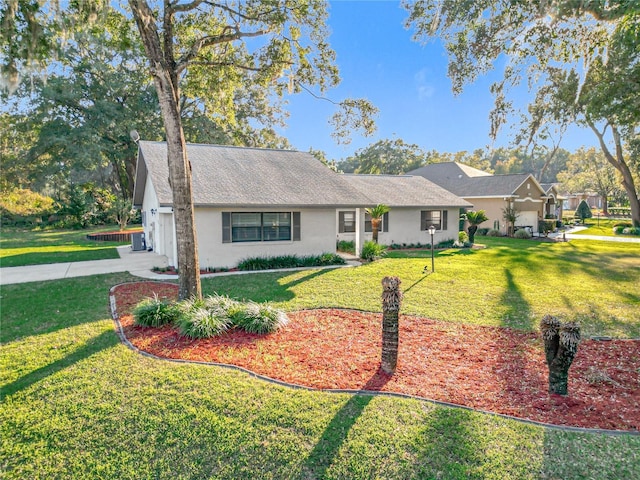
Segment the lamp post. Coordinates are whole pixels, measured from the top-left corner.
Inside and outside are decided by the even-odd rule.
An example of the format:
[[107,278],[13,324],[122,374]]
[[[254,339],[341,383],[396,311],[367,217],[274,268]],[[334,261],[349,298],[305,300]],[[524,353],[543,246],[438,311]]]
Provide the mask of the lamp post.
[[430,227],[429,225],[428,231],[431,237],[431,260],[432,266],[431,270],[433,274],[434,272],[434,235],[436,230],[435,226],[431,225]]

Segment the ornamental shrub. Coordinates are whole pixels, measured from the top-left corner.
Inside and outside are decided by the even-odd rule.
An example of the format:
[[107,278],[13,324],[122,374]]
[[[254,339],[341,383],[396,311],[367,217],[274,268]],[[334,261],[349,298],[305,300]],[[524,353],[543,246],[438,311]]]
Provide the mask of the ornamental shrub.
[[377,243],[372,241],[366,241],[363,245],[360,257],[365,260],[372,261],[379,258],[384,256],[386,253],[386,246]]
[[578,207],[575,212],[575,218],[576,218],[580,219],[584,224],[584,220],[593,216],[590,208],[588,204],[585,200],[582,200],[578,206]]
[[489,229],[486,235],[490,237],[497,237],[501,236],[501,232],[499,230],[495,229]]
[[337,243],[337,250],[343,252],[353,254],[355,254],[355,243],[352,241],[348,241],[342,240]]
[[462,231],[459,231],[458,236],[458,242],[462,244],[465,244],[469,239],[469,238],[466,232]]
[[640,228],[636,227],[628,227],[623,229],[622,234],[629,235],[640,235]]
[[182,301],[178,304],[181,314],[176,322],[181,335],[193,338],[207,338],[219,335],[227,331],[232,325],[232,320],[221,302],[217,298],[209,297],[201,299],[194,298]]
[[287,324],[289,320],[287,316],[284,312],[269,305],[251,302],[243,305],[233,313],[233,320],[236,325],[246,331],[246,332],[260,334],[272,333],[276,331]]
[[514,235],[514,238],[521,239],[529,239],[531,238],[531,234],[525,229],[524,228],[516,231]]
[[181,312],[177,305],[166,300],[159,300],[156,294],[153,298],[147,298],[138,303],[133,310],[134,323],[138,325],[153,327],[157,327],[174,322],[180,317]]

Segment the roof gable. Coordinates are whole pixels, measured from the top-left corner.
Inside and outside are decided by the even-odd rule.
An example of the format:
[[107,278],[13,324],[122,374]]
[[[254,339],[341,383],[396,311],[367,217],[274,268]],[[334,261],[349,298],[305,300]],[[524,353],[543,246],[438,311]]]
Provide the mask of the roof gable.
[[544,190],[531,174],[524,173],[520,174],[498,175],[493,175],[456,162],[444,162],[427,165],[407,173],[414,175],[420,175],[459,196],[464,198],[483,197],[507,197],[515,194],[516,190],[528,180],[534,182],[537,188],[544,194]]

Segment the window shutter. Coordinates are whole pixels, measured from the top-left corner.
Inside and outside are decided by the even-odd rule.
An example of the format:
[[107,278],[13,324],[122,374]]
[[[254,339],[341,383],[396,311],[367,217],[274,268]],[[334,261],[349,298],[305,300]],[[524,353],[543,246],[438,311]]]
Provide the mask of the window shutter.
[[383,217],[383,232],[388,232],[389,230],[389,212],[386,212]]
[[426,223],[427,212],[425,211],[421,211],[420,228],[420,230],[424,231],[427,230]]
[[344,233],[344,212],[339,212],[339,233]]
[[231,212],[222,212],[222,243],[231,243]]
[[448,211],[447,210],[443,210],[442,213],[442,230],[447,230]]
[[300,212],[293,212],[293,241],[300,241],[301,239],[301,216]]

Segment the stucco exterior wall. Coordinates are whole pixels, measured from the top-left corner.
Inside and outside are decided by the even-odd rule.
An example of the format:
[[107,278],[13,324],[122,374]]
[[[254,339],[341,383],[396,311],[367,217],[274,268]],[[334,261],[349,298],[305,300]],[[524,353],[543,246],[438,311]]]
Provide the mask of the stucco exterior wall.
[[[464,198],[475,206],[471,209],[474,211],[484,210],[488,220],[480,224],[478,228],[487,228],[491,229],[496,228],[505,235],[507,231],[506,224],[503,218],[503,209],[505,208],[506,204],[505,200],[501,198]],[[465,229],[468,227],[465,224]]]
[[[318,209],[280,208],[272,209],[250,208],[219,209],[209,208],[195,208],[195,217],[199,255],[201,268],[213,267],[235,267],[240,261],[249,257],[289,255],[314,255],[336,251],[335,226],[335,209]],[[223,243],[222,234],[222,211],[229,212],[280,212],[293,211],[300,212],[300,241],[239,242],[235,243]]]

